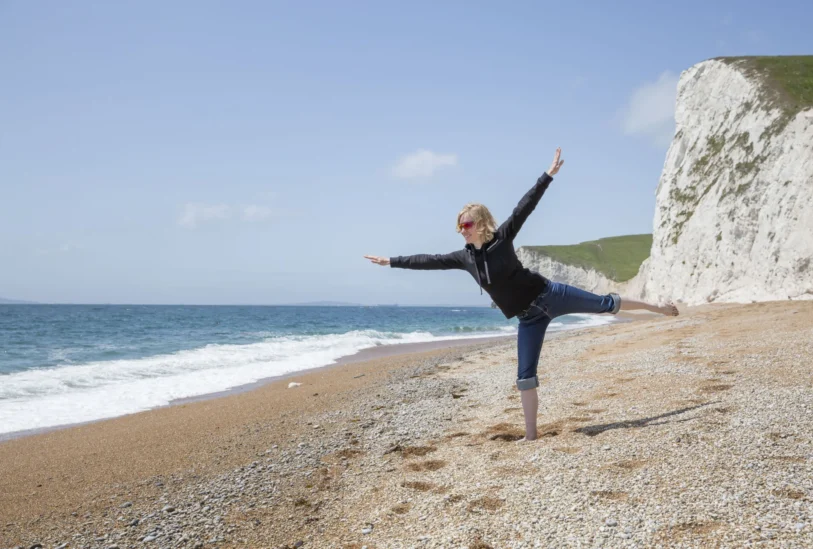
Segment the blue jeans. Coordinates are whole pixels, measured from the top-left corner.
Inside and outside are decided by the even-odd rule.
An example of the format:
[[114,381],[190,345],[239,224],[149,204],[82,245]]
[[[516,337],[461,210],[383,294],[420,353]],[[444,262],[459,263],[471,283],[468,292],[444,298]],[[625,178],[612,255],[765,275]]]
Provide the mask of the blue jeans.
[[538,387],[537,368],[546,330],[551,321],[558,316],[579,313],[616,313],[620,307],[620,298],[617,294],[597,295],[570,285],[550,281],[547,287],[532,303],[529,308],[518,315],[519,322],[518,333],[518,368],[517,387],[521,390],[532,389]]

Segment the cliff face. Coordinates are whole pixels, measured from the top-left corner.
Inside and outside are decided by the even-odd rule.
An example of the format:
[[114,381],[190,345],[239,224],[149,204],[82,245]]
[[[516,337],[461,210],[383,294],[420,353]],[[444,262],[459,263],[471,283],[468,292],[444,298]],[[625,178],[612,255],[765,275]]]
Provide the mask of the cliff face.
[[634,279],[620,283],[589,267],[572,265],[524,248],[517,250],[522,264],[548,277],[598,293],[613,291],[654,302],[673,300],[693,305],[711,302],[744,302],[791,299],[813,299],[813,107],[813,57],[722,59],[702,62],[683,72],[678,85],[676,105],[676,133],[667,154],[657,190],[651,250]]
[[710,302],[744,302],[786,299],[813,299],[813,109],[789,109],[777,92],[766,85],[765,76],[743,62],[713,59],[692,67],[680,76],[676,106],[676,134],[668,151],[657,191],[651,254],[626,290],[651,301],[674,299],[692,305]]
[[595,270],[563,263],[531,250],[522,247],[517,250],[517,257],[524,266],[543,275],[551,280],[568,284],[596,293],[608,293],[618,287],[618,283],[609,279]]

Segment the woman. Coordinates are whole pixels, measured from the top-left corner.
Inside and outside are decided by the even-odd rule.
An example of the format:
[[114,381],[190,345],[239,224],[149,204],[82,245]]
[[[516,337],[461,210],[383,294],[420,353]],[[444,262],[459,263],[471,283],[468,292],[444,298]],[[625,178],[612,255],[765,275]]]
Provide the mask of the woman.
[[457,231],[461,233],[466,243],[463,249],[447,254],[402,256],[389,258],[365,255],[364,257],[379,265],[411,269],[460,269],[468,271],[488,294],[507,318],[518,317],[518,374],[516,384],[520,392],[525,422],[525,441],[535,440],[538,405],[537,386],[538,388],[537,367],[546,330],[551,321],[558,316],[577,313],[616,313],[620,310],[643,309],[671,316],[678,316],[678,310],[672,303],[660,306],[621,297],[617,294],[596,295],[572,286],[552,281],[522,266],[514,252],[513,241],[523,224],[535,207],[564,162],[559,148],[550,167],[520,201],[508,219],[499,228],[489,210],[481,204],[467,204],[457,216]]

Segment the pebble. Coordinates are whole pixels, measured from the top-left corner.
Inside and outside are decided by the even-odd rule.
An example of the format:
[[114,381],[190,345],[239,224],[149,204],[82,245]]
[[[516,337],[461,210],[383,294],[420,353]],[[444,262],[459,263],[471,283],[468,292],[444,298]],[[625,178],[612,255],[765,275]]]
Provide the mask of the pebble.
[[[257,508],[283,507],[303,496],[313,507],[299,507],[291,519],[304,520],[303,538],[292,547],[309,547],[319,530],[347,522],[342,530],[351,535],[374,533],[366,501],[356,498],[354,482],[364,491],[375,485],[374,502],[383,513],[400,503],[409,510],[386,528],[397,546],[462,547],[480,535],[489,547],[544,547],[563,542],[574,547],[655,546],[655,539],[677,525],[710,520],[728,525],[707,535],[714,545],[740,547],[752,544],[811,547],[810,503],[770,494],[773,488],[810,491],[795,461],[769,460],[765,457],[806,457],[810,454],[809,417],[786,407],[813,402],[808,388],[776,388],[765,381],[758,390],[734,388],[716,395],[730,411],[723,413],[707,408],[683,413],[641,396],[634,413],[617,409],[576,427],[655,417],[674,410],[676,421],[655,421],[646,429],[615,428],[596,439],[576,434],[549,439],[533,448],[510,448],[500,442],[481,438],[481,432],[500,421],[489,415],[494,404],[497,416],[504,408],[513,381],[510,371],[474,370],[466,372],[467,398],[454,401],[478,402],[488,413],[453,404],[454,417],[473,417],[473,421],[451,427],[470,434],[448,441],[449,427],[441,422],[450,405],[445,397],[449,383],[460,383],[462,378],[446,371],[447,379],[396,377],[391,385],[383,386],[365,404],[333,414],[307,416],[301,424],[337,426],[337,432],[317,441],[307,429],[303,438],[290,437],[272,446],[274,456],[253,462],[255,450],[245,462],[235,463],[219,477],[190,480],[167,476],[168,489],[150,514],[134,521],[108,538],[126,548],[161,539],[150,546],[199,548],[223,541],[229,546],[247,546],[244,540],[255,527],[275,533],[275,525],[263,519],[260,524],[239,524],[215,519]],[[703,364],[662,361],[634,350],[624,357],[622,367],[656,381],[659,375],[686,376]],[[406,472],[408,479],[448,486],[447,492],[419,493],[400,486],[404,465],[430,459],[446,460],[448,466],[439,472]],[[363,430],[371,407],[386,405],[398,428],[381,436]],[[552,345],[547,352],[550,364],[564,363],[587,349],[575,344],[565,347]],[[528,478],[489,474],[496,466],[509,471],[546,471],[542,498],[539,483]],[[105,515],[95,516],[84,532],[106,532],[104,524],[118,515],[115,501]],[[430,456],[403,456],[406,447],[434,445],[438,449]],[[695,431],[681,436],[685,445],[666,445],[685,424],[682,419],[691,419]],[[470,504],[482,496],[500,503],[496,509],[469,511]],[[702,464],[734,447],[739,450],[721,466],[707,468]],[[570,413],[566,401],[562,412],[552,403],[549,421],[561,421]],[[361,451],[341,465],[334,453],[351,448]],[[573,386],[565,375],[567,389],[574,395],[594,390],[592,385]],[[70,547],[90,547],[93,537],[76,535]],[[442,495],[442,510],[451,519],[442,525],[434,504]],[[461,472],[450,481],[444,477],[460,459]],[[699,398],[694,387],[686,383],[686,398]],[[169,497],[182,506],[178,513],[170,512]],[[549,382],[551,394],[559,394],[554,375]],[[288,489],[313,483],[306,493]],[[760,368],[757,358],[741,368]],[[687,349],[694,340],[687,335],[681,344]],[[375,428],[389,419],[375,415]],[[714,493],[700,489],[711,484],[718,488]],[[494,381],[497,376],[505,376],[505,387]],[[385,453],[387,461],[370,468]],[[769,445],[774,439],[782,446],[778,450]],[[545,467],[528,467],[529,460]],[[795,417],[799,427],[786,420]]]
[[132,502],[128,502],[130,501],[123,503],[120,506],[120,508],[127,508],[132,506]]

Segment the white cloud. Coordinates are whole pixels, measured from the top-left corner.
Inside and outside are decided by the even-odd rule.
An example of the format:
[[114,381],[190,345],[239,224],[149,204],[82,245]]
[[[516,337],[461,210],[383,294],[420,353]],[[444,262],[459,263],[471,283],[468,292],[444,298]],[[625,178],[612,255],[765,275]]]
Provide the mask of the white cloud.
[[634,91],[623,113],[622,127],[625,135],[646,135],[658,146],[668,146],[673,138],[675,125],[674,118],[675,105],[679,76],[667,71],[660,75],[657,81],[644,83]]
[[457,165],[457,155],[453,154],[438,154],[431,151],[421,149],[411,154],[401,157],[393,168],[393,175],[399,178],[408,179],[432,176],[438,169],[444,166],[453,166]]
[[216,205],[210,205],[199,203],[187,203],[181,216],[178,221],[179,225],[189,228],[195,228],[201,223],[216,220],[224,220],[231,218],[231,207],[222,204]]
[[270,207],[259,205],[248,205],[243,208],[243,220],[248,221],[260,221],[266,219],[271,216],[273,212]]

